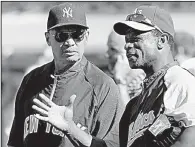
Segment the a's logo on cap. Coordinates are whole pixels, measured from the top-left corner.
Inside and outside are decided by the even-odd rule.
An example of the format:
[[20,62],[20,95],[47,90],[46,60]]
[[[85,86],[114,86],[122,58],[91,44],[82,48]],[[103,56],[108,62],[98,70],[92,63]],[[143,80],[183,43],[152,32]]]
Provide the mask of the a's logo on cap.
[[63,17],[67,16],[65,17],[68,17],[66,18],[73,17],[72,14],[72,10],[69,6],[67,10],[66,6],[63,10]]
[[142,10],[137,8],[136,8],[134,12],[134,14],[142,14]]

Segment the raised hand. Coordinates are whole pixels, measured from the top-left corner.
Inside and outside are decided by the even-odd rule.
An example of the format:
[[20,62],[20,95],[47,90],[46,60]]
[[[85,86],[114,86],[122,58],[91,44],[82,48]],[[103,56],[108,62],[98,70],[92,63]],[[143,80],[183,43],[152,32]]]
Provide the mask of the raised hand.
[[73,123],[73,104],[76,97],[76,95],[73,95],[70,97],[69,104],[68,106],[59,106],[54,103],[47,97],[43,94],[39,94],[40,97],[45,103],[42,102],[38,99],[37,98],[33,99],[34,105],[31,107],[39,113],[34,115],[39,119],[50,123],[61,130],[66,131],[68,131],[70,122],[71,123]]

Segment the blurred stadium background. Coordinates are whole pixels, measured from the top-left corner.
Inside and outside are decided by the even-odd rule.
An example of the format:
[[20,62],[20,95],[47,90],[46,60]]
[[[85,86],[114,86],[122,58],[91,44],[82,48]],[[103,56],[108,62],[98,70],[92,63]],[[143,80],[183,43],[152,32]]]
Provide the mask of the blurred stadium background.
[[[1,83],[2,91],[1,96],[2,94],[2,128],[5,128],[11,124],[13,117],[13,101],[15,97],[15,94],[27,68],[36,62],[43,52],[47,45],[45,41],[44,34],[46,30],[46,25],[49,8],[56,4],[63,3],[61,2],[1,2],[2,10],[2,59],[1,63],[2,69],[2,78]],[[124,20],[127,14],[133,11],[138,6],[142,4],[153,4],[158,5],[169,11],[172,15],[176,31],[185,31],[195,36],[195,26],[194,28],[195,21],[194,17],[195,13],[195,2],[176,2],[171,2],[81,2],[85,7],[87,14],[88,23],[90,30],[90,38],[85,53],[86,57],[104,71],[107,72],[107,60],[105,56],[107,48],[106,44],[107,42],[107,38],[111,30],[114,23],[119,20]],[[2,146],[4,147],[7,140],[7,136],[4,131],[10,132],[8,127],[7,130],[2,130]]]

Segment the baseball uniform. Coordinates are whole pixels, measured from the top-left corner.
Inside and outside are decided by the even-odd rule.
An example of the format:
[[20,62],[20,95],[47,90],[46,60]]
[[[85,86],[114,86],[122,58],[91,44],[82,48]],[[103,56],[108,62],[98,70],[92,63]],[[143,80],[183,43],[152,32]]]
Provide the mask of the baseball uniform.
[[65,147],[80,146],[78,142],[68,134],[66,134],[50,124],[37,119],[34,115],[36,112],[32,108],[32,100],[37,97],[40,92],[52,99],[53,102],[58,105],[67,105],[69,101],[70,96],[74,94],[77,96],[73,107],[73,120],[78,127],[95,137],[102,139],[104,139],[112,128],[116,121],[120,120],[121,112],[121,106],[118,89],[113,80],[91,63],[84,57],[79,63],[63,73],[59,75],[54,75],[54,63],[53,61],[38,68],[26,75],[17,94],[15,106],[15,115],[8,143],[9,146],[39,147]]
[[172,146],[166,142],[169,138],[170,133],[172,133],[172,127],[181,127],[182,132],[186,127],[195,126],[195,102],[194,97],[195,93],[194,89],[195,85],[195,78],[190,73],[183,69],[175,63],[173,63],[164,67],[160,70],[148,78],[144,83],[144,89],[140,95],[133,99],[127,104],[126,109],[121,119],[119,128],[120,132],[119,134],[120,138],[120,146],[123,147],[129,146],[134,147],[156,147],[161,146],[161,143],[167,143],[167,146]]

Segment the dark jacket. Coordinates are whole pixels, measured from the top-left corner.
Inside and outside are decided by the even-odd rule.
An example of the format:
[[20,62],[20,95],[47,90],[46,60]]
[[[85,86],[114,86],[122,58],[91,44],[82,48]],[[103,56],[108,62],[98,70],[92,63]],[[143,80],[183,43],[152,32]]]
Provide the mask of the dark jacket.
[[[83,130],[89,133],[95,137],[102,139],[106,138],[109,132],[113,127],[115,123],[120,120],[121,112],[120,106],[121,107],[118,88],[112,79],[83,57],[83,59],[76,65],[72,67],[67,71],[59,75],[53,75],[54,71],[54,62],[51,62],[36,69],[27,74],[24,78],[17,94],[15,105],[15,115],[9,139],[8,145],[18,147],[26,146],[27,147],[70,147],[75,145],[76,141],[67,138],[71,136],[69,136],[64,134],[64,133],[48,123],[43,122],[39,120],[33,116],[36,112],[32,109],[32,101],[36,96],[37,98],[39,93],[44,93],[47,97],[51,97],[53,102],[59,105],[67,105],[69,100],[70,96],[74,94],[77,96],[73,106],[74,114],[73,119],[75,123],[79,127]],[[52,97],[52,89],[55,89]]]

